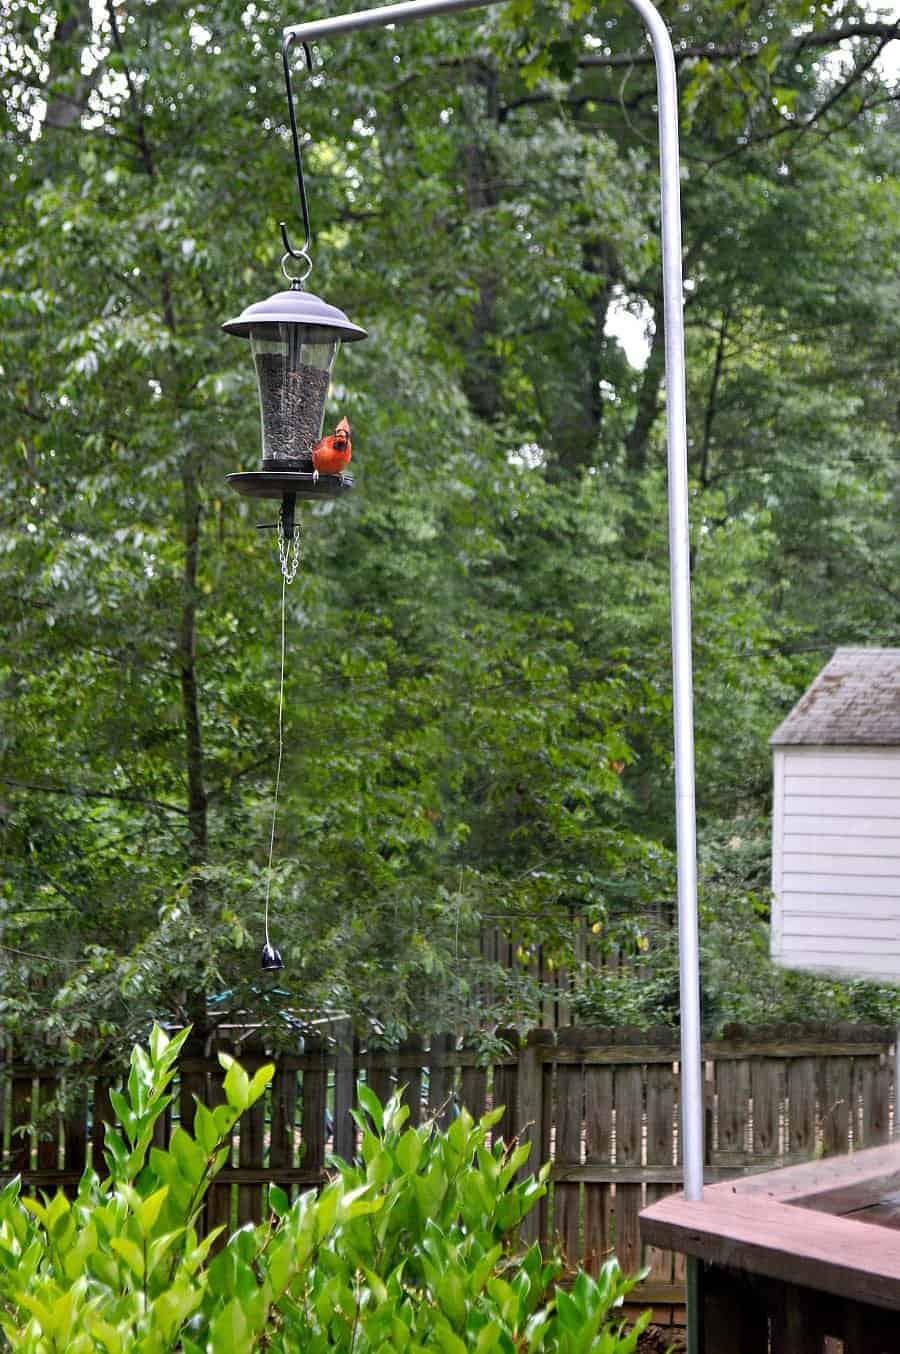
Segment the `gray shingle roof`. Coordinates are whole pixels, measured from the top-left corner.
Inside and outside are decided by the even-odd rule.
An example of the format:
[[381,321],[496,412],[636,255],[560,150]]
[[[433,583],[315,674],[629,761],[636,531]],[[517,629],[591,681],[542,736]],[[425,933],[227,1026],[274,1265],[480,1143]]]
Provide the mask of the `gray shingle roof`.
[[839,648],[770,739],[770,745],[900,745],[900,649]]

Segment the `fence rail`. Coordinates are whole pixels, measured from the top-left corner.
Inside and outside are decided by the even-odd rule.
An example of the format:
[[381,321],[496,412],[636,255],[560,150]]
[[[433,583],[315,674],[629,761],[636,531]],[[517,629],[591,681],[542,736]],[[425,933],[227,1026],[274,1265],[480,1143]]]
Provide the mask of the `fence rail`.
[[[641,1208],[680,1187],[678,1037],[672,1029],[536,1029],[523,1038],[514,1030],[500,1032],[510,1052],[486,1065],[451,1035],[412,1036],[393,1050],[362,1045],[345,1022],[336,1022],[329,1031],[306,1037],[301,1052],[276,1055],[274,1080],[265,1096],[236,1125],[231,1157],[210,1192],[204,1226],[259,1220],[268,1181],[294,1192],[324,1181],[328,1153],[353,1157],[357,1131],[349,1113],[358,1080],[365,1080],[382,1098],[402,1086],[413,1125],[433,1116],[446,1123],[463,1104],[476,1116],[494,1104],[506,1107],[495,1132],[506,1139],[527,1138],[538,1148],[531,1161],[551,1160],[551,1191],[525,1225],[525,1239],[561,1240],[568,1261],[594,1271],[613,1249],[627,1271],[647,1264],[650,1273],[635,1295],[640,1302],[670,1309],[683,1301],[683,1262],[671,1252],[641,1245],[638,1221]],[[805,1026],[729,1027],[724,1038],[704,1044],[707,1180],[714,1181],[883,1143],[891,1136],[895,1102],[891,1031],[877,1026]],[[103,1123],[113,1119],[108,1092],[119,1083],[94,1067],[61,1076],[8,1058],[0,1067],[1,1176],[21,1173],[27,1188],[71,1190],[88,1162],[102,1169]],[[212,1048],[182,1057],[174,1102],[157,1127],[157,1141],[165,1146],[174,1122],[192,1125],[195,1097],[211,1106],[222,1101],[222,1073]],[[230,1047],[250,1070],[266,1059],[265,1049],[251,1040]]]

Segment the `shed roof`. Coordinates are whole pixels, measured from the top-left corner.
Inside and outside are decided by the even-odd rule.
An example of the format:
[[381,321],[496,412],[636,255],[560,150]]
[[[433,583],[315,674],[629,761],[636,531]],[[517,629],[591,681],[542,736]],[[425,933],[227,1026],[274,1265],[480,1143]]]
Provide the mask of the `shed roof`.
[[900,649],[858,648],[839,648],[770,739],[770,745],[900,745]]

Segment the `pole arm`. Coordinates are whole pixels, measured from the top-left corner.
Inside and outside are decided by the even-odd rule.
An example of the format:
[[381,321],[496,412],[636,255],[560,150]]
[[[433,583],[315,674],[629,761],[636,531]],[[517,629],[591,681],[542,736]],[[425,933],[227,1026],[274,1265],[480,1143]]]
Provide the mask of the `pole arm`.
[[[681,1040],[681,1134],[685,1195],[693,1201],[703,1197],[703,1080],[699,991],[699,943],[697,889],[687,449],[677,84],[674,54],[667,26],[650,0],[628,0],[645,22],[651,39],[656,63],[660,152],[663,287],[666,372],[669,533],[676,794]],[[400,24],[487,6],[503,0],[406,0],[402,2],[285,27],[284,39],[306,43],[364,29]]]

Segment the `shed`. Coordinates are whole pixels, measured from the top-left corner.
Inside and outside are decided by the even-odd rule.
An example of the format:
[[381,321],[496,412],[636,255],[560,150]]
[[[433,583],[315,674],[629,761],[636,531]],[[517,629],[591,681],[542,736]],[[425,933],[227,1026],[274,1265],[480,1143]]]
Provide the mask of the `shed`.
[[770,739],[774,752],[773,890],[771,950],[774,961],[789,968],[900,982],[900,649],[839,648]]

